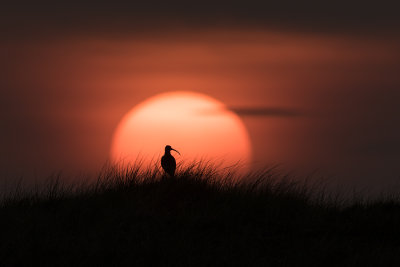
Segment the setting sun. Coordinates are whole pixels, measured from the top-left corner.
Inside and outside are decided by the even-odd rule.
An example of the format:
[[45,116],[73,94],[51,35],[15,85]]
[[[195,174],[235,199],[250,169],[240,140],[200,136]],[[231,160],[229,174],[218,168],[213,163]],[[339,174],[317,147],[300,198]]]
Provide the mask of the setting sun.
[[194,160],[207,159],[215,160],[225,166],[229,166],[238,162],[244,165],[251,160],[251,143],[246,128],[237,115],[226,108],[224,104],[206,95],[192,92],[172,92],[170,93],[160,94],[146,100],[135,107],[125,115],[119,124],[114,134],[111,151],[111,159],[115,164],[120,161],[124,164],[133,162],[138,159],[143,160],[145,165],[158,160],[164,152],[165,145],[171,145],[181,152],[182,156],[177,156],[177,162],[190,162]]

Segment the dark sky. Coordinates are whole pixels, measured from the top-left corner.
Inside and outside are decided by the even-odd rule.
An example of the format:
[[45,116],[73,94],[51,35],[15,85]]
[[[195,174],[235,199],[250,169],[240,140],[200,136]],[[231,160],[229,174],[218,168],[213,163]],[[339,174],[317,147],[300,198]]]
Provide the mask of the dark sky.
[[2,4],[0,12],[0,75],[1,171],[7,175],[25,174],[35,171],[47,173],[61,169],[94,170],[107,160],[112,133],[121,117],[133,106],[152,95],[170,90],[189,90],[203,92],[224,102],[244,120],[253,141],[254,158],[259,164],[296,159],[313,162],[312,167],[326,167],[328,173],[349,173],[362,177],[400,177],[400,142],[399,103],[400,97],[400,18],[396,1],[257,1],[225,2],[209,1],[195,2],[145,1],[90,3],[63,1],[12,1]]
[[315,1],[243,1],[203,1],[194,3],[186,1],[136,1],[124,2],[116,1],[104,3],[86,3],[70,1],[23,1],[3,3],[1,11],[1,22],[2,37],[6,39],[12,37],[16,38],[33,37],[39,34],[64,35],[68,33],[75,34],[79,32],[83,34],[93,33],[116,34],[120,33],[125,34],[130,31],[161,31],[166,27],[213,27],[217,25],[236,27],[255,27],[276,28],[291,31],[332,32],[347,32],[355,34],[373,34],[393,33],[398,34],[397,30],[399,26],[398,6],[395,1],[339,1],[325,2]]

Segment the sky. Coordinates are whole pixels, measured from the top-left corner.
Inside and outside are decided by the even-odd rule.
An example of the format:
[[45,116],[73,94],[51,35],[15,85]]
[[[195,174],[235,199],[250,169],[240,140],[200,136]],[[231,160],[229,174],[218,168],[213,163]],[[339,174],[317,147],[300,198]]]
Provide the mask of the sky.
[[248,130],[252,143],[254,168],[281,162],[294,168],[318,169],[325,174],[384,184],[400,179],[400,108],[398,104],[400,97],[400,20],[396,4],[392,1],[369,3],[357,1],[337,1],[329,3],[318,1],[275,1],[226,2],[204,1],[198,3],[157,1],[141,3],[136,2],[88,3],[69,1],[51,1],[27,2],[3,4],[0,14],[0,123],[0,172],[3,177],[35,174],[40,175],[57,171],[76,172],[92,172],[97,170],[108,160],[112,136],[121,118],[133,107],[148,98],[160,93],[183,90],[204,93],[224,103],[240,116]]

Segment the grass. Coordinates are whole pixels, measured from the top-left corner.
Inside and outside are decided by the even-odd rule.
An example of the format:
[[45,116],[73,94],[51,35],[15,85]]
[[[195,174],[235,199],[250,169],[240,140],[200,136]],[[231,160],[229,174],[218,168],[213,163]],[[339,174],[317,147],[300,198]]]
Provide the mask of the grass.
[[248,176],[243,180],[237,180],[235,174],[229,170],[220,170],[204,162],[179,169],[177,176],[173,179],[167,179],[157,170],[144,170],[138,165],[125,168],[109,167],[102,171],[95,181],[84,183],[67,183],[59,176],[52,177],[42,184],[25,188],[20,183],[3,200],[0,209],[0,266],[105,266],[300,266],[398,266],[400,262],[400,205],[395,197],[369,202],[358,200],[346,204],[334,195],[326,194],[322,187],[313,183],[300,183],[290,175],[282,175],[274,168]]

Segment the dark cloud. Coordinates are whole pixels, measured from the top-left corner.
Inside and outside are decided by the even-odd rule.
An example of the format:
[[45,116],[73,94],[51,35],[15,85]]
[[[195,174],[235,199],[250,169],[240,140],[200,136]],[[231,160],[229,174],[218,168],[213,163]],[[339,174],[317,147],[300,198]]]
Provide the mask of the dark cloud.
[[305,114],[299,111],[300,110],[286,108],[268,107],[229,107],[229,111],[230,110],[241,116],[256,116],[261,117],[265,116],[278,117],[294,117],[303,115]]
[[305,115],[305,113],[295,109],[286,108],[272,107],[244,107],[232,106],[225,109],[200,110],[200,114],[205,115],[212,115],[220,113],[229,110],[236,113],[238,115],[244,117],[294,117],[301,116]]

